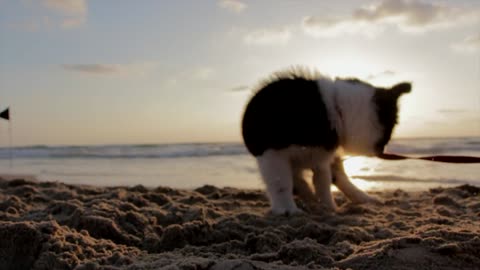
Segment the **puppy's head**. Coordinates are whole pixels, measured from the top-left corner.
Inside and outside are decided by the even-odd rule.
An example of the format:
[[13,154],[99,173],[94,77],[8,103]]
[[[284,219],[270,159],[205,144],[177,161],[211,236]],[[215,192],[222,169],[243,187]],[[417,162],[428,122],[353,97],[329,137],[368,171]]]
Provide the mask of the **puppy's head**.
[[342,121],[341,144],[346,153],[356,155],[377,156],[382,153],[385,146],[389,141],[398,117],[398,101],[400,96],[411,91],[411,84],[406,82],[400,83],[388,88],[377,87],[357,79],[337,79],[335,84],[337,89],[339,90],[337,103],[340,107],[340,113]]
[[374,146],[376,155],[382,154],[386,145],[390,140],[394,128],[397,123],[398,115],[398,103],[399,97],[406,93],[411,92],[411,84],[407,82],[403,82],[397,84],[390,88],[376,88],[373,97],[373,102],[375,106],[378,121],[381,128],[379,136],[380,137],[377,141]]

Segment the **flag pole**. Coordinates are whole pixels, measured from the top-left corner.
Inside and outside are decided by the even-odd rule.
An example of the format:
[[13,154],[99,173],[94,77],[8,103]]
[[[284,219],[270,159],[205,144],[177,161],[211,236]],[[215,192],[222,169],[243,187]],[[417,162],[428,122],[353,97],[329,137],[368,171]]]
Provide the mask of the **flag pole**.
[[12,122],[10,118],[9,123],[9,162],[10,170],[13,166],[13,162],[12,145]]

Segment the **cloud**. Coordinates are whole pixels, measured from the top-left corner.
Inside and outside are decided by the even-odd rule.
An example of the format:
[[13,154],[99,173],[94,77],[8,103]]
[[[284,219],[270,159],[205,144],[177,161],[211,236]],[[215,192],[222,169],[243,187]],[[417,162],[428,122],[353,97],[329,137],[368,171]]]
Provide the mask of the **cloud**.
[[372,37],[376,35],[383,30],[384,27],[380,25],[369,24],[364,22],[356,22],[349,19],[335,18],[327,18],[311,16],[308,16],[302,19],[301,27],[306,35],[311,36],[317,38],[330,37],[334,37],[339,36],[345,34],[362,34],[367,36]]
[[54,11],[59,18],[60,24],[61,27],[66,29],[78,27],[84,24],[86,20],[87,14],[87,4],[86,0],[43,0],[42,5],[49,10]]
[[247,4],[241,1],[237,0],[222,0],[218,2],[218,4],[220,7],[236,13],[240,13],[242,12],[247,8]]
[[286,44],[291,38],[291,33],[290,29],[286,28],[280,29],[263,29],[257,30],[247,33],[244,37],[244,42],[249,45],[263,45],[282,44]]
[[452,23],[450,19],[458,18],[459,15],[465,15],[466,12],[456,8],[436,3],[428,3],[416,0],[417,1],[397,0],[386,0],[377,5],[364,8],[360,8],[354,11],[353,15],[353,19],[359,21],[365,21],[374,23],[379,22],[391,21],[396,22],[403,28],[422,28]]
[[179,72],[175,72],[169,75],[167,79],[164,80],[164,87],[176,87],[190,85],[193,83],[198,87],[206,85],[210,85],[216,81],[212,79],[214,79],[217,73],[217,72],[214,68],[207,66],[198,66],[200,67],[195,67],[191,69],[184,69]]
[[391,70],[384,70],[384,71],[377,73],[368,75],[366,78],[368,80],[376,79],[380,77],[388,77],[396,75],[396,72],[395,72]]
[[146,62],[139,62],[141,63],[119,64],[66,64],[62,65],[62,68],[68,71],[76,72],[94,75],[114,75],[127,76],[131,75],[142,76],[146,75],[152,71],[156,67],[156,63]]
[[458,52],[471,53],[480,51],[480,31],[479,33],[471,35],[467,37],[461,41],[453,44],[452,49]]
[[480,21],[480,10],[461,8],[433,2],[426,2],[419,0],[383,0],[378,3],[356,9],[346,16],[340,17],[309,16],[304,18],[302,22],[302,27],[305,33],[314,37],[326,37],[339,35],[360,33],[369,36],[373,36],[385,30],[386,26],[393,26],[405,33],[419,33],[436,29],[455,27],[462,24],[474,23]]
[[214,76],[215,72],[215,71],[213,68],[209,67],[200,67],[193,71],[191,76],[193,79],[200,80],[206,80],[210,79]]
[[62,67],[67,70],[86,73],[97,74],[109,74],[118,73],[120,68],[116,65],[94,64],[66,64]]
[[87,0],[24,0],[20,2],[23,7],[29,9],[31,14],[27,19],[18,19],[9,24],[11,28],[29,31],[37,31],[43,29],[48,29],[57,28],[68,29],[77,28],[85,24],[88,13]]
[[229,90],[229,91],[234,92],[241,92],[246,91],[250,89],[250,87],[246,85],[239,85],[241,86],[234,87],[230,89]]
[[87,10],[87,7],[86,0],[44,0],[42,4],[46,7],[64,14],[75,15],[85,15]]

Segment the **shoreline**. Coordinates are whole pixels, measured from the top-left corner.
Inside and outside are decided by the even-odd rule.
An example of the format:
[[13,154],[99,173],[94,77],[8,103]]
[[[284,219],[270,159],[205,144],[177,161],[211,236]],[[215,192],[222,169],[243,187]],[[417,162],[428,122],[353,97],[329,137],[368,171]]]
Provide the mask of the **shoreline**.
[[38,181],[27,179],[6,179],[0,177],[0,253],[5,255],[0,261],[0,269],[164,269],[267,269],[379,269],[383,267],[390,269],[475,269],[480,263],[480,187],[468,185],[409,192],[400,189],[368,192],[381,200],[383,205],[357,205],[350,203],[341,193],[334,193],[339,209],[338,213],[315,212],[288,217],[267,215],[268,202],[262,190],[223,188],[208,185],[191,190],[164,187],[148,188],[139,185],[131,187],[105,187]]
[[[158,186],[167,186],[175,189],[192,191],[205,185],[212,185],[219,188],[233,188],[247,190],[264,190],[264,184],[260,176],[248,178],[244,183],[221,181],[219,176],[212,180],[208,181],[200,181],[170,180],[163,183],[149,179],[153,177],[143,178],[135,176],[134,179],[124,178],[120,176],[97,176],[95,177],[90,174],[84,177],[78,176],[79,180],[66,177],[45,175],[37,175],[25,173],[0,173],[0,179],[9,180],[22,179],[31,181],[46,182],[54,182],[63,183],[68,185],[91,186],[100,188],[111,187],[133,187],[137,185],[141,185],[149,189],[153,189]],[[475,181],[460,179],[433,178],[417,179],[413,179],[410,177],[401,177],[389,175],[353,175],[349,178],[358,188],[371,193],[382,191],[400,189],[407,192],[414,192],[438,188],[450,188],[462,185],[467,185],[480,186],[480,181]],[[336,186],[332,185],[332,192],[339,192]]]

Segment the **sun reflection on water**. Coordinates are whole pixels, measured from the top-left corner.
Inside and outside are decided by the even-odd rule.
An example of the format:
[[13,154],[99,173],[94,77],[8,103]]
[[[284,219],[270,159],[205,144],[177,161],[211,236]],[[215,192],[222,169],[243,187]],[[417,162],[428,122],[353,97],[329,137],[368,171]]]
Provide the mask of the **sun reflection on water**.
[[379,183],[377,182],[368,181],[361,179],[362,175],[368,176],[369,175],[373,175],[375,172],[375,164],[368,158],[357,156],[353,156],[351,157],[347,157],[343,162],[344,168],[346,173],[350,178],[353,183],[359,188],[363,190],[369,190],[374,189],[379,187]]

